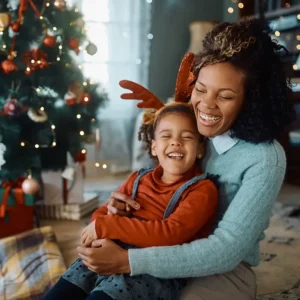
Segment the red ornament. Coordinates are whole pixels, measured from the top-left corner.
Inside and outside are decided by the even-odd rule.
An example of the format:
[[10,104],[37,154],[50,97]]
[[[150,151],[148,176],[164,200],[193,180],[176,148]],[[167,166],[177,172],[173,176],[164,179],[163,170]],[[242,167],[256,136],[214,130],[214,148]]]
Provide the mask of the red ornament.
[[46,35],[43,41],[43,43],[46,47],[50,47],[51,48],[55,47],[56,43],[56,37],[54,36]]
[[28,75],[31,73],[28,73],[39,69],[43,69],[49,66],[49,64],[46,58],[47,58],[47,54],[41,50],[39,49],[32,49],[32,50],[25,52],[23,56],[24,63],[27,65],[27,68],[30,68],[30,71],[26,70],[24,74]]
[[69,47],[73,50],[74,50],[77,55],[78,55],[79,51],[80,53],[79,46],[79,41],[75,38],[71,38],[68,42]]
[[71,92],[73,91],[68,91],[65,95],[64,97],[66,105],[72,105],[76,104],[77,97],[76,97],[75,93]]
[[82,153],[84,152],[81,151],[75,154],[75,156],[74,161],[77,162],[81,163],[82,162],[86,161],[86,152]]
[[20,32],[21,24],[18,22],[17,22],[13,24],[12,25],[11,27],[14,32]]
[[8,59],[4,61],[1,64],[2,69],[4,73],[5,74],[7,75],[14,72],[18,70],[18,68],[16,64],[14,63],[12,59]]
[[4,106],[4,115],[15,116],[19,115],[21,111],[21,106],[18,100],[15,95],[11,95],[11,98],[8,100],[6,102]]
[[88,104],[89,103],[91,98],[89,94],[88,93],[84,93],[82,99],[81,103],[84,104]]
[[28,178],[23,181],[22,185],[22,189],[25,194],[31,194],[31,195],[35,194],[39,191],[40,187],[40,186],[37,180],[34,179],[29,176]]

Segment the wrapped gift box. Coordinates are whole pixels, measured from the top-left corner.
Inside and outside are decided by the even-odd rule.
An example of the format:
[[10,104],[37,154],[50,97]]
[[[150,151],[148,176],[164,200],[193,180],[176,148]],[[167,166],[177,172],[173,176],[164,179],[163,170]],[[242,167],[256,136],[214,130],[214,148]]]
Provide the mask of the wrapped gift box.
[[17,234],[31,229],[34,227],[34,213],[35,195],[28,195],[23,193],[21,186],[21,182],[19,183],[3,183],[0,189],[0,238],[6,237],[8,236]]
[[42,176],[43,180],[43,201],[37,207],[38,216],[42,219],[79,220],[83,217],[94,211],[99,205],[98,194],[96,193],[84,193],[84,172],[83,165],[77,164],[76,166],[67,168],[62,172],[43,172]]

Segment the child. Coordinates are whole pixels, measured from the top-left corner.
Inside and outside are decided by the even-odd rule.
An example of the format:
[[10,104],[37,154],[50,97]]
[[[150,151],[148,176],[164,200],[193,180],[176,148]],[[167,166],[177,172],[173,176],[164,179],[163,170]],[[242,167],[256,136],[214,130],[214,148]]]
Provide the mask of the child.
[[[144,100],[143,107],[150,106],[159,110],[146,113],[139,137],[146,142],[150,155],[158,160],[158,166],[153,170],[144,170],[133,173],[121,187],[119,191],[129,195],[139,203],[140,209],[133,212],[131,218],[112,215],[107,215],[107,209],[105,205],[97,209],[92,216],[92,222],[82,231],[82,243],[89,247],[94,239],[105,238],[118,240],[123,247],[142,247],[175,245],[206,237],[211,233],[217,204],[217,190],[212,181],[198,171],[196,160],[202,156],[202,145],[192,105],[178,101],[164,106],[154,95],[132,82],[121,82],[122,86],[137,91],[142,91],[144,95],[138,95]],[[185,281],[175,279],[169,280],[161,279],[146,275],[134,276],[124,275],[102,276],[91,271],[82,263],[81,259],[77,259],[65,273],[56,285],[44,299],[62,299],[72,292],[74,299],[179,299],[180,290]],[[132,96],[122,96],[127,99]]]

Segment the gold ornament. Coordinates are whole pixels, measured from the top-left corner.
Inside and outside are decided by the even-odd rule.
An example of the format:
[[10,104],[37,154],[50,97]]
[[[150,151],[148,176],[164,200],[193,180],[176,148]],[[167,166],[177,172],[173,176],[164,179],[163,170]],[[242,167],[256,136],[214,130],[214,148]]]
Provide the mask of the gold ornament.
[[11,21],[11,19],[9,13],[0,13],[0,31],[4,31],[4,29],[8,27]]

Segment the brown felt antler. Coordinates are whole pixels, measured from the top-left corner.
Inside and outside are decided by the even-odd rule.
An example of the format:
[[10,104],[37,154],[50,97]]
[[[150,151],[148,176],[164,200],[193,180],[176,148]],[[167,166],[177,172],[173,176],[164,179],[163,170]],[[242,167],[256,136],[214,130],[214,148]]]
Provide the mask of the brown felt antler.
[[181,63],[178,73],[177,78],[175,92],[175,102],[188,102],[188,98],[191,94],[194,87],[194,81],[196,80],[196,76],[192,71],[195,55],[192,53],[187,53],[182,60]]
[[142,86],[132,81],[127,80],[123,80],[119,82],[120,86],[126,89],[128,89],[132,91],[132,93],[126,93],[121,95],[122,100],[123,99],[138,100],[142,100],[142,102],[137,103],[137,107],[142,108],[149,108],[158,110],[164,106],[164,104],[152,93],[149,90]]

